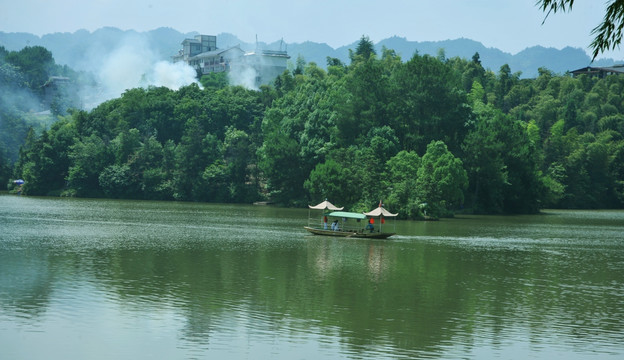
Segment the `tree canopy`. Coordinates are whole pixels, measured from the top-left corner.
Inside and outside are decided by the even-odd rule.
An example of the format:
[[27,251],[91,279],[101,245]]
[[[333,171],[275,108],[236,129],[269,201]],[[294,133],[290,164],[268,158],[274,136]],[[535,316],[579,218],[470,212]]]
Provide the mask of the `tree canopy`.
[[[362,37],[349,65],[328,58],[328,70],[298,58],[297,67],[278,76],[272,84],[253,90],[228,85],[223,75],[213,75],[201,78],[202,87],[194,83],[176,90],[161,87],[129,89],[118,98],[105,102],[90,111],[72,110],[57,114],[54,124],[29,130],[24,112],[11,113],[7,106],[0,109],[17,120],[8,130],[20,152],[13,159],[6,156],[6,142],[0,142],[0,171],[11,188],[10,178],[23,178],[25,194],[246,203],[263,200],[290,206],[304,206],[327,198],[354,211],[367,210],[381,202],[403,217],[450,216],[458,210],[479,213],[533,213],[544,207],[574,208],[623,207],[624,201],[624,76],[611,75],[604,78],[555,74],[543,68],[536,79],[522,79],[505,64],[496,72],[482,68],[478,52],[470,59],[415,54],[404,62],[394,51],[384,48],[378,56],[367,37]],[[26,74],[5,62],[3,75],[17,86],[25,84]]]

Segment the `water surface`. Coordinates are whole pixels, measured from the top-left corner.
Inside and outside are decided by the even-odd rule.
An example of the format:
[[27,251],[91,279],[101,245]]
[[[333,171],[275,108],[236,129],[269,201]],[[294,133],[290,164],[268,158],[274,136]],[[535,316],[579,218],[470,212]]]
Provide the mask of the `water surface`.
[[307,235],[301,227],[307,223],[308,210],[253,206],[160,202],[0,196],[0,359],[201,359],[228,358],[305,359],[494,358],[517,359],[619,359],[624,357],[624,211],[549,211],[537,216],[463,216],[437,222],[397,222],[396,236],[388,240],[340,239]]

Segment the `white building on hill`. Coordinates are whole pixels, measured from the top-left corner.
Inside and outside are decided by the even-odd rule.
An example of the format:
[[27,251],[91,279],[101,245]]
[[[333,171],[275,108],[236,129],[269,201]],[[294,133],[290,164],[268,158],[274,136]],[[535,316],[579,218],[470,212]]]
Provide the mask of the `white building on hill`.
[[286,51],[258,50],[247,52],[241,49],[239,45],[225,49],[218,49],[216,36],[206,35],[198,35],[193,39],[185,39],[182,43],[182,48],[177,55],[173,56],[173,62],[183,61],[204,74],[219,72],[228,72],[235,81],[246,85],[255,87],[272,82],[275,78],[287,69],[287,61],[290,57]]

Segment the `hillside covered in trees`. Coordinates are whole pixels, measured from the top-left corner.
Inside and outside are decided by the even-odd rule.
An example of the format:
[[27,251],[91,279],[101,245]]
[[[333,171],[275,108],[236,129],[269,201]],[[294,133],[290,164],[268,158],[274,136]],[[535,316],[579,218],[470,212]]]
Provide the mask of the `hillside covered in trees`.
[[[29,130],[14,165],[3,153],[3,164],[12,164],[12,177],[25,179],[25,194],[245,203],[264,199],[288,206],[302,206],[327,198],[352,210],[367,210],[380,201],[406,218],[417,218],[423,211],[443,217],[459,209],[481,213],[532,213],[547,207],[570,208],[621,208],[624,204],[624,76],[602,77],[559,75],[541,67],[536,79],[522,79],[505,64],[497,73],[483,69],[478,52],[470,59],[446,58],[442,51],[437,57],[415,54],[406,61],[386,47],[377,55],[372,43],[364,36],[350,55],[350,64],[328,57],[326,70],[299,57],[294,67],[258,91],[228,86],[225,76],[203,76],[200,87],[196,83],[175,91],[162,87],[128,89],[121,97],[102,103],[91,111],[73,110],[58,113],[58,119],[45,131]],[[5,61],[2,67],[19,73]]]
[[[76,95],[79,82],[85,83],[86,79],[84,74],[80,74],[65,66],[56,65],[51,52],[40,46],[26,47],[19,51],[8,51],[0,45],[0,181],[5,184],[11,173],[11,165],[17,160],[19,149],[31,127],[38,133],[47,128],[55,121],[55,115],[65,115],[68,108],[79,107],[79,102]],[[53,75],[58,79],[72,79],[75,80],[58,86],[50,81]]]

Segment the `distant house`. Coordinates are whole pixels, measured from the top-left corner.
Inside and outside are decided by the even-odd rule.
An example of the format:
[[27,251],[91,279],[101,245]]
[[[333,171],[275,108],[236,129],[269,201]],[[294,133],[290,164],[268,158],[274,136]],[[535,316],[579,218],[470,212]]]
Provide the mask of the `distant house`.
[[571,71],[574,77],[584,74],[601,78],[603,78],[608,75],[619,74],[624,74],[624,64],[619,64],[621,65],[616,65],[608,67],[592,67],[590,66],[575,70]]
[[223,72],[230,72],[238,74],[252,74],[252,78],[253,85],[257,86],[270,83],[287,68],[287,61],[290,57],[286,51],[264,50],[258,50],[250,52],[246,52],[241,49],[239,45],[225,49],[219,49],[217,46],[217,40],[216,36],[206,35],[198,35],[193,39],[185,39],[182,43],[182,48],[177,55],[173,56],[173,62],[182,61],[204,74]]
[[237,46],[223,50],[214,50],[201,53],[191,57],[188,59],[187,63],[197,69],[201,70],[202,74],[206,74],[216,72],[222,72],[231,70],[231,64],[237,62],[244,55],[244,51]]
[[286,51],[262,50],[258,50],[250,52],[244,54],[244,64],[257,70],[257,75],[256,84],[267,84],[271,82],[285,71],[287,67],[287,61],[290,57]]
[[70,78],[66,77],[58,76],[51,76],[46,83],[41,86],[43,95],[42,102],[42,107],[48,110],[54,101],[64,94],[66,95],[68,87],[71,82]]

